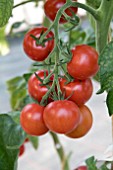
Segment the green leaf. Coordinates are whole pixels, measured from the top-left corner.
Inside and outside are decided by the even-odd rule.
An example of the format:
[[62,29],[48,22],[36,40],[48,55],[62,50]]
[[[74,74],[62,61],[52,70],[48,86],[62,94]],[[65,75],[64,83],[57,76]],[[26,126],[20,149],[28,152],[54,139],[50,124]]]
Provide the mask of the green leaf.
[[17,161],[19,150],[19,148],[23,143],[26,137],[26,135],[25,133],[20,126],[21,125],[18,125],[13,121],[11,117],[6,114],[1,114],[0,117],[0,166],[1,170],[17,170]]
[[88,169],[89,170],[98,170],[97,165],[96,167],[97,160],[95,160],[94,156],[93,156],[89,158],[85,161],[87,165]]
[[19,76],[20,77],[16,77],[12,79],[7,81],[7,86],[10,93],[10,100],[11,106],[13,110],[21,110],[21,102],[22,104],[24,99],[27,95],[27,87],[26,89],[27,83],[23,77]]
[[26,95],[24,99],[23,97],[23,99],[19,104],[18,109],[20,110],[25,106],[30,103],[37,103],[39,102],[35,100],[28,95]]
[[22,88],[26,85],[26,83],[23,77],[19,76],[14,78],[13,78],[9,80],[6,82],[7,84],[8,89],[11,93],[17,89]]
[[12,117],[11,118],[15,121],[15,123],[19,124],[20,122],[20,111],[11,111],[13,112],[9,112],[8,115]]
[[38,149],[39,144],[38,137],[28,135],[28,139],[29,139],[31,143],[34,148],[34,149]]
[[20,105],[23,101],[27,94],[27,92],[26,88],[22,88],[24,89],[18,89],[16,90],[12,93],[10,101],[12,109],[15,110],[19,110],[20,108],[21,110]]
[[27,83],[29,79],[33,73],[27,73],[23,75],[24,78]]
[[0,27],[2,27],[7,24],[8,21],[12,14],[12,11],[14,0],[0,0]]
[[106,102],[108,109],[108,110],[110,117],[113,113],[113,90],[112,90],[108,92]]
[[107,45],[105,46],[107,47],[105,47],[100,55],[99,62],[100,67],[99,74],[100,78],[101,90],[102,92],[106,90],[106,91],[110,92],[109,91],[113,89],[113,41],[112,41]]
[[100,170],[109,170],[106,165],[105,162],[100,168]]

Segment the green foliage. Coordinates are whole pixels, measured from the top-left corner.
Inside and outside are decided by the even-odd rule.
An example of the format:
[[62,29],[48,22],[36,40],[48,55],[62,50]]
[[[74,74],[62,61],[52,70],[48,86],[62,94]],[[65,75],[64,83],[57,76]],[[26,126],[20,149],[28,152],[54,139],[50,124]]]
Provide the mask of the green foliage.
[[7,81],[7,86],[10,93],[10,100],[11,106],[13,110],[19,110],[20,108],[20,106],[27,94],[27,91],[26,86],[27,86],[26,82],[24,78],[20,76],[21,77],[16,77],[12,79]]
[[38,137],[28,135],[28,138],[32,145],[34,149],[38,149],[39,143]]
[[92,157],[91,157],[86,160],[86,165],[87,163],[88,170],[98,170],[97,165],[96,167],[97,159],[96,161],[93,155]]
[[23,143],[26,137],[26,135],[22,129],[21,129],[20,125],[16,124],[9,115],[5,114],[0,114],[0,166],[1,170],[17,170],[17,161],[19,150],[19,148]]
[[87,166],[88,170],[111,170],[106,166],[110,164],[111,164],[111,162],[107,162],[107,161],[102,163],[99,167],[98,162],[97,160],[96,160],[94,156],[93,156],[89,158],[85,161]]
[[106,102],[108,110],[110,117],[113,113],[113,88],[110,92],[109,90],[107,97]]
[[14,0],[0,0],[0,27],[2,27],[6,25],[8,21],[12,14],[12,11]]
[[113,41],[110,42],[110,43],[105,46],[107,47],[105,47],[100,55],[99,62],[100,68],[99,72],[100,80],[101,88],[99,92],[100,93],[105,92],[103,91],[108,91],[108,92],[113,89]]
[[106,45],[106,46],[103,50],[100,56],[99,61],[100,68],[99,72],[100,82],[101,87],[99,91],[98,90],[97,94],[104,93],[102,92],[107,91],[108,93],[106,103],[108,107],[109,115],[111,116],[113,113],[113,41],[110,42],[110,43]]
[[8,115],[12,118],[15,123],[19,124],[20,122],[20,111],[12,111],[14,112],[9,112]]

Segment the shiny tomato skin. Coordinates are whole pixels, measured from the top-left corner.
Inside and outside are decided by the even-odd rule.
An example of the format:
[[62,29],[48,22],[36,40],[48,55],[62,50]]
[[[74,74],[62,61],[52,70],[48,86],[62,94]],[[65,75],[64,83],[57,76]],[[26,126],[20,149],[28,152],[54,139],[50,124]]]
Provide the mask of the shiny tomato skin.
[[[42,98],[46,93],[48,90],[49,89],[45,86],[41,86],[42,83],[38,80],[35,74],[32,74],[28,81],[28,91],[30,96],[39,102],[40,102]],[[44,71],[46,74],[47,77],[48,75],[48,71],[47,70],[43,71],[45,70],[40,70],[35,73],[43,80],[44,78]],[[50,79],[52,82],[53,78],[53,77],[51,77]]]
[[84,105],[79,108],[81,112],[81,116],[79,124],[76,128],[69,133],[67,134],[66,135],[71,138],[79,138],[84,136],[88,133],[92,126],[93,120],[92,114],[90,110],[87,106]]
[[71,61],[67,64],[67,69],[69,74],[74,78],[80,79],[81,80],[94,76],[97,72],[99,68],[98,61],[98,54],[95,49],[90,46],[86,45],[82,44],[84,45],[79,45],[73,48],[72,51],[72,57]]
[[78,126],[80,118],[80,111],[77,105],[71,101],[61,100],[57,101],[52,102],[45,107],[43,116],[44,120],[45,123],[49,130],[57,133],[63,134],[67,133],[71,131],[76,127]]
[[40,104],[33,103],[31,104],[27,104],[23,109],[21,112],[20,118],[20,122],[23,129],[26,133],[30,135],[39,136],[44,134],[49,131],[48,130],[48,129],[45,124],[43,120],[43,115],[44,107],[39,105]]
[[[54,46],[54,41],[53,39],[49,41],[46,42],[45,45],[46,46],[36,45],[36,40],[31,37],[31,35],[33,35],[38,38],[39,38],[41,33],[43,32],[41,31],[46,32],[47,30],[47,28],[43,27],[37,27],[35,28],[34,28],[27,32],[24,37],[23,43],[23,47],[24,51],[30,59],[34,60],[35,61],[42,61],[46,59],[52,50]],[[52,31],[51,31],[47,34],[46,38],[54,37],[54,35]]]
[[79,106],[80,106],[84,104],[91,98],[93,90],[93,87],[91,79],[80,80],[74,79],[73,82],[71,82],[67,84],[65,84],[66,80],[62,78],[61,78],[59,82],[60,82],[61,91],[65,94],[65,98],[69,97],[70,96],[69,100],[70,100],[74,102]]
[[25,147],[24,144],[20,146],[19,151],[19,157],[22,156],[25,151]]
[[[44,5],[44,10],[47,17],[52,21],[54,21],[55,18],[58,11],[66,2],[66,0],[47,0]],[[72,16],[71,9],[76,15],[78,8],[76,7],[72,7],[65,10],[65,11],[68,16]],[[62,23],[60,24],[65,23],[67,22],[63,15],[62,16],[60,19],[59,23]]]
[[87,166],[83,165],[78,167],[74,170],[88,170]]

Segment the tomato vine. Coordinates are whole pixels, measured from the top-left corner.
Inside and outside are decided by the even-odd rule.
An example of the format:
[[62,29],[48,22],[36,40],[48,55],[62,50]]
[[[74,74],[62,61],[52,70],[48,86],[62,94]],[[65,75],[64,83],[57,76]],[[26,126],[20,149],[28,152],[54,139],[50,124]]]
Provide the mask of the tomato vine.
[[[42,63],[35,63],[34,65],[38,67],[43,66],[47,67],[48,74],[46,74],[46,70],[44,69],[42,78],[37,71],[32,75],[32,73],[23,76],[25,79],[20,80],[20,84],[19,91],[24,85],[24,94],[21,98],[25,100],[24,109],[23,107],[17,108],[21,102],[13,108],[19,109],[19,112],[15,113],[20,115],[20,122],[16,120],[17,121],[15,124],[15,117],[13,114],[11,120],[10,116],[10,112],[8,116],[5,114],[0,116],[4,121],[6,117],[8,123],[9,121],[11,130],[14,126],[14,134],[18,134],[15,129],[19,126],[20,138],[22,135],[22,139],[18,142],[17,140],[14,145],[15,153],[16,158],[19,154],[19,150],[28,135],[34,135],[39,136],[46,133],[49,129],[54,142],[56,150],[58,154],[61,161],[62,166],[62,170],[69,170],[68,156],[66,156],[63,147],[60,142],[56,133],[62,133],[68,137],[77,138],[77,136],[83,136],[88,132],[92,125],[92,114],[90,110],[84,105],[87,100],[91,97],[92,93],[92,86],[91,82],[90,77],[95,75],[98,70],[98,55],[99,53],[99,79],[101,87],[97,94],[102,93],[105,91],[108,93],[106,102],[108,107],[110,117],[113,113],[113,104],[112,100],[113,90],[113,77],[112,75],[113,71],[112,67],[113,61],[106,61],[112,59],[113,51],[112,53],[113,42],[108,43],[109,33],[109,29],[113,14],[113,0],[105,0],[99,1],[98,6],[92,6],[85,4],[80,3],[76,1],[66,0],[65,2],[57,12],[55,18],[50,26],[43,31],[42,27],[38,37],[31,32],[29,36],[33,42],[35,45],[35,49],[40,46],[43,50],[48,42],[48,45],[50,41],[54,41],[53,46],[45,56],[43,56],[43,59],[37,59],[38,54],[33,58],[33,53],[31,58],[35,60],[39,62],[42,61]],[[96,47],[98,53],[92,48],[87,45],[79,46],[76,45],[76,48],[71,49],[70,42],[66,43],[62,41],[60,37],[60,33],[59,28],[60,20],[63,16],[65,20],[71,25],[66,31],[70,33],[79,23],[80,19],[71,9],[70,11],[71,15],[70,16],[65,12],[72,7],[81,8],[88,12],[92,16],[95,21],[95,25]],[[31,93],[32,90],[28,90],[29,96],[25,97],[27,93],[26,88],[28,83],[28,89],[30,89],[31,85],[35,86],[35,83],[29,83],[32,76],[33,76],[34,76],[37,84],[36,89],[38,86],[46,88],[46,92],[42,95],[40,100],[33,96]],[[11,9],[31,2],[35,2],[37,6],[37,3],[42,0],[27,0],[14,6],[12,1],[10,1],[10,6],[8,10],[8,16],[6,16],[6,21],[11,15]],[[70,61],[76,64],[74,57],[77,61],[76,53],[79,58],[78,61],[83,61],[83,59],[87,60],[85,67],[84,65],[78,67],[78,65],[72,65],[68,68]],[[96,164],[94,158],[90,158],[90,164],[87,160],[87,165],[89,170],[98,169],[95,164]],[[72,66],[79,69],[77,71],[82,72],[82,76],[78,76],[70,72],[74,70]],[[85,96],[82,91],[80,95],[80,90],[84,83],[85,82],[89,82],[89,86],[85,85]],[[17,166],[15,157],[14,159],[14,164],[10,164],[10,160],[8,166],[13,169]],[[84,76],[85,72],[82,68],[88,68],[88,76]],[[47,37],[52,30],[54,33],[54,37]],[[12,142],[9,147],[9,151],[12,155]],[[69,90],[70,87],[74,89],[76,87],[80,89],[78,93],[77,90]],[[90,121],[87,123],[84,114],[86,114]],[[95,71],[91,74],[89,74],[89,68],[90,68]],[[101,169],[107,169],[106,165],[102,165]],[[3,25],[7,22],[3,20],[0,25]],[[61,68],[64,74],[58,73]],[[89,122],[89,125],[85,130],[84,121],[86,126]],[[91,57],[88,52],[89,48],[92,55]],[[43,125],[44,132],[40,131]],[[6,140],[3,134],[1,139]],[[84,101],[81,101],[81,96],[83,96]],[[50,104],[46,101],[51,99]],[[27,46],[27,51],[31,48]],[[17,122],[21,124],[21,126],[16,124]],[[81,127],[86,131],[81,131]],[[80,55],[81,51],[85,54]],[[64,61],[61,56],[62,56],[66,59]],[[64,78],[64,84],[61,82]],[[79,95],[78,102],[76,99]],[[25,132],[22,131],[21,127],[23,128]],[[89,3],[94,4],[90,0]],[[64,63],[67,68],[64,68]],[[39,49],[39,55],[41,52]],[[80,134],[76,135],[76,132]],[[14,138],[13,134],[11,138]],[[2,141],[2,145],[5,147]],[[28,41],[26,43],[28,46]],[[27,52],[25,53],[29,56]],[[54,77],[51,79],[52,75]],[[28,33],[25,34],[28,36]],[[81,114],[83,111],[83,115]],[[82,46],[84,49],[83,51]],[[29,98],[32,97],[33,99]]]

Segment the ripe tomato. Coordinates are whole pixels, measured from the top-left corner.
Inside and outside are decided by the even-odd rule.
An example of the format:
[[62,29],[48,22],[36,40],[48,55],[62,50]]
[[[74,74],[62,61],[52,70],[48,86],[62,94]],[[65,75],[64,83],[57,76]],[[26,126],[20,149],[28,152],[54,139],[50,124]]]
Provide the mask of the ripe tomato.
[[[44,10],[46,15],[50,20],[54,21],[55,18],[58,10],[66,3],[66,0],[47,0],[44,5]],[[76,15],[77,11],[77,7],[72,7],[67,9],[66,8],[65,12],[67,15],[72,16],[71,9]],[[64,23],[67,22],[63,15],[62,16],[60,19],[60,23]]]
[[25,146],[23,145],[21,145],[19,151],[19,156],[22,156],[25,151]]
[[88,170],[87,166],[83,165],[78,167],[74,170]]
[[44,120],[44,121],[46,125],[50,130],[54,132],[63,134],[67,133],[71,131],[76,127],[78,126],[80,118],[80,111],[78,107],[74,102],[70,101],[62,100],[58,100],[60,101],[56,101],[52,102],[45,107],[43,116]]
[[81,112],[81,116],[79,124],[76,128],[69,133],[65,135],[71,138],[79,138],[87,134],[90,129],[91,129],[93,120],[92,114],[88,107],[84,105],[79,108]]
[[27,137],[24,142],[25,143],[29,142],[29,139]]
[[[45,86],[41,86],[42,83],[38,80],[35,74],[31,75],[31,76],[28,81],[28,91],[31,97],[32,97],[39,102],[40,102],[42,98],[46,93],[48,90],[49,89]],[[42,79],[44,79],[44,70],[40,70],[35,73]],[[46,72],[46,77],[48,75],[48,71],[46,69],[45,74]],[[53,78],[53,77],[51,77],[50,79],[52,82]]]
[[43,120],[43,115],[44,107],[39,105],[35,103],[31,103],[33,104],[29,104],[25,106],[21,112],[20,118],[20,122],[22,127],[27,134],[38,136],[45,134],[48,130],[48,129],[45,124]]
[[[52,50],[54,46],[54,40],[50,40],[46,42],[45,41],[45,46],[37,45],[36,42],[36,40],[30,36],[33,35],[38,38],[39,38],[41,33],[44,32],[48,31],[47,30],[47,28],[43,27],[37,27],[35,28],[34,28],[27,32],[24,38],[23,43],[23,48],[25,52],[28,56],[29,57],[33,60],[37,61],[41,61],[45,60],[48,56],[49,54]],[[47,34],[46,38],[50,38],[54,37],[54,35],[51,31]]]
[[99,68],[98,63],[98,54],[95,49],[87,45],[79,45],[75,47],[72,50],[72,59],[67,65],[67,69],[69,74],[74,78],[76,78],[82,80],[90,77],[95,75],[97,72]]
[[93,90],[93,86],[91,80],[89,78],[84,80],[79,80],[75,79],[74,81],[67,84],[65,84],[66,80],[62,78],[60,80],[60,84],[61,90],[65,95],[66,98],[70,96],[72,96],[68,99],[74,102],[78,105],[80,106],[86,103],[90,98],[92,94]]

